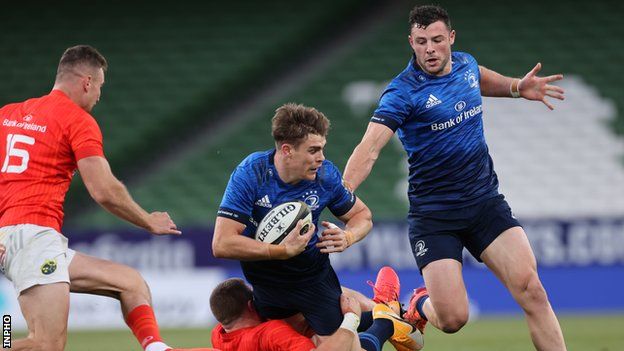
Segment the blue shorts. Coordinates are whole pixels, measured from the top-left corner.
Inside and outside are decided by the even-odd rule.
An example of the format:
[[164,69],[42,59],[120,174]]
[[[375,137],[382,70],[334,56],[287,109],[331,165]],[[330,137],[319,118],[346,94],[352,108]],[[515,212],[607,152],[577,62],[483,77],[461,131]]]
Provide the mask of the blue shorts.
[[330,335],[338,329],[343,319],[340,304],[341,286],[334,270],[330,267],[325,279],[317,283],[300,287],[269,286],[253,285],[253,291],[255,308],[262,317],[269,319],[283,319],[301,312],[312,329],[319,335]]
[[464,247],[481,263],[481,253],[501,234],[506,230],[521,225],[512,214],[511,209],[505,200],[503,195],[499,195],[488,199],[478,204],[458,209],[412,213],[408,216],[409,228],[409,236],[412,250],[418,266],[421,271],[429,262],[450,258],[462,262],[462,252]]

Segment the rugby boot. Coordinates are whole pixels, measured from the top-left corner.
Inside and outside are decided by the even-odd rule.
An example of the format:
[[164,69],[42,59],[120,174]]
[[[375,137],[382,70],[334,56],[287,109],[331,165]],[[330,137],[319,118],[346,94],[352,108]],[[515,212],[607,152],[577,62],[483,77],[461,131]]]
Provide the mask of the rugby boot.
[[402,315],[403,319],[411,324],[424,334],[424,330],[427,322],[427,320],[421,316],[417,309],[417,305],[420,300],[429,296],[426,287],[420,287],[415,289],[411,298],[410,299],[409,306],[406,312]]
[[424,339],[422,333],[416,328],[399,316],[400,311],[398,302],[397,304],[389,303],[395,307],[393,308],[386,304],[377,304],[373,310],[373,318],[377,319],[381,318],[389,320],[393,323],[393,334],[389,340],[396,350],[401,351],[414,351],[421,350],[424,346]]
[[373,301],[376,303],[385,303],[387,304],[392,301],[398,301],[400,292],[400,282],[397,274],[391,267],[385,266],[379,270],[376,280],[374,284],[370,281],[366,283],[373,288],[374,294]]

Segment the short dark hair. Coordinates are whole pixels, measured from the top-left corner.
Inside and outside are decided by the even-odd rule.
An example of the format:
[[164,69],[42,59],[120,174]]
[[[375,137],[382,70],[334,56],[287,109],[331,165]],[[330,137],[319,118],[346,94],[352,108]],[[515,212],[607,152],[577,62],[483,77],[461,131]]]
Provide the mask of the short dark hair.
[[210,308],[217,321],[224,325],[227,325],[233,322],[238,318],[242,316],[243,312],[247,308],[248,302],[252,300],[253,296],[251,288],[240,278],[231,278],[217,285],[211,294],[210,299]]
[[415,6],[411,11],[409,15],[409,30],[410,34],[415,24],[421,25],[425,27],[437,21],[442,21],[450,31],[451,29],[451,24],[449,16],[446,10],[441,7],[437,5],[422,5],[420,6]]
[[58,65],[56,78],[58,79],[63,75],[75,69],[77,66],[84,65],[97,69],[102,68],[105,72],[108,66],[107,62],[103,55],[98,52],[98,50],[88,45],[76,45],[65,50]]
[[316,109],[299,104],[291,103],[287,103],[276,109],[274,117],[272,119],[272,135],[274,139],[278,144],[287,143],[297,146],[310,134],[315,134],[326,137],[330,126],[330,122],[324,114]]

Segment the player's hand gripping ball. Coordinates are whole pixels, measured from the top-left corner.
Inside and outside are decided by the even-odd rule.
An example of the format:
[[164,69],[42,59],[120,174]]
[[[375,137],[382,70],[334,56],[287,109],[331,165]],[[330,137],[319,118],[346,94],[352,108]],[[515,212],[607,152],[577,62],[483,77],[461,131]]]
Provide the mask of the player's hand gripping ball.
[[272,244],[279,244],[295,227],[300,219],[304,221],[299,234],[305,234],[309,229],[312,222],[312,214],[307,204],[301,201],[290,201],[275,206],[261,221],[258,226],[255,236],[256,240]]

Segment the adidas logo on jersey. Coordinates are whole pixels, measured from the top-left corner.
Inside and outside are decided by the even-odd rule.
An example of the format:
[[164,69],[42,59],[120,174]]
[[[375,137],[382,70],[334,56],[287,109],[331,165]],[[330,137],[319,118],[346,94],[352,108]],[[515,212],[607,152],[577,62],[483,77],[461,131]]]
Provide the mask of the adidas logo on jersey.
[[272,205],[267,194],[265,196],[255,202],[256,205],[267,208],[272,208]]
[[426,108],[430,108],[439,104],[443,102],[434,96],[435,95],[430,94],[428,99],[426,103]]

